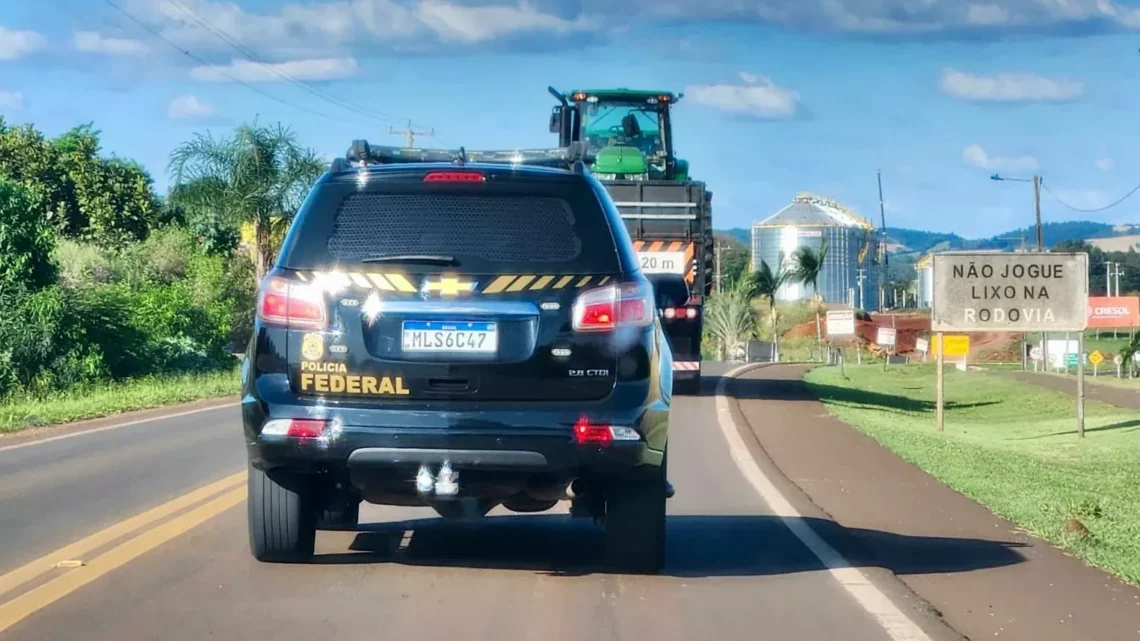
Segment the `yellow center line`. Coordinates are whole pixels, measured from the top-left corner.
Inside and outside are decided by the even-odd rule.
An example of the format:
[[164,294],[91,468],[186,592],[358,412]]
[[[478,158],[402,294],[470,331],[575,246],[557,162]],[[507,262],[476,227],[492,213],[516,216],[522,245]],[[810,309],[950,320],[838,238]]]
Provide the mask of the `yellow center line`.
[[82,567],[68,572],[0,606],[0,633],[27,617],[113,570],[126,564],[160,545],[169,541],[244,501],[247,495],[247,487],[238,487],[150,530],[145,531],[95,558]]
[[54,551],[8,573],[0,576],[0,595],[53,569],[61,562],[80,558],[85,554],[112,541],[197,503],[246,480],[247,471],[242,471],[200,488],[113,525],[101,531]]

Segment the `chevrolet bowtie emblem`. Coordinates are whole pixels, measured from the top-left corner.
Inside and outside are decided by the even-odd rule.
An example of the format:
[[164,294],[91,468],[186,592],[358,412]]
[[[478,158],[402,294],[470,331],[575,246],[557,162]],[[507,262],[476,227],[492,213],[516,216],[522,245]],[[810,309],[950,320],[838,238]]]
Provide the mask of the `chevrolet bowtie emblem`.
[[457,277],[444,276],[433,282],[429,280],[425,279],[421,289],[421,293],[426,295],[435,292],[444,297],[456,296],[462,293],[468,293],[474,291],[476,285],[476,281],[464,281]]

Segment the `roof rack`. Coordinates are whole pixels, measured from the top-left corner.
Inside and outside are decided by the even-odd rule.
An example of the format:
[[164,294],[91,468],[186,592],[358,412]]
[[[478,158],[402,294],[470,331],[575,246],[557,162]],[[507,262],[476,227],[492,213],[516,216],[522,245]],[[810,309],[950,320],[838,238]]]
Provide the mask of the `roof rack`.
[[456,150],[444,149],[422,149],[391,146],[372,146],[365,140],[354,140],[343,159],[338,157],[331,166],[334,171],[375,164],[433,163],[446,162],[460,166],[470,163],[502,164],[515,166],[524,165],[568,168],[578,173],[585,173],[594,159],[584,143],[576,142],[567,147],[546,149],[484,150],[466,150],[463,146]]

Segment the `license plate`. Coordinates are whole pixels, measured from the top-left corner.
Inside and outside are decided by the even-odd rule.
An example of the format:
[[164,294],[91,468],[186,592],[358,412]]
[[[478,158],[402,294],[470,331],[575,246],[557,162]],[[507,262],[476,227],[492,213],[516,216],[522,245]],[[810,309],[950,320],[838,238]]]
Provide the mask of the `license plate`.
[[450,352],[473,353],[493,353],[497,351],[498,340],[496,323],[484,322],[420,321],[404,321],[402,328],[402,347],[405,352]]

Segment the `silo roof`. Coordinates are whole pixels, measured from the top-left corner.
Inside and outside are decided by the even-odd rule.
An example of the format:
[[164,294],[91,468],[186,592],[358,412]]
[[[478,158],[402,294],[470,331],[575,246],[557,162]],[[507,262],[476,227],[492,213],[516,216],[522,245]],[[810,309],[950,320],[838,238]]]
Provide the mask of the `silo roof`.
[[833,200],[808,194],[799,194],[791,203],[767,218],[753,225],[753,227],[813,226],[828,226],[855,227],[865,229],[874,229],[871,223],[857,214]]

